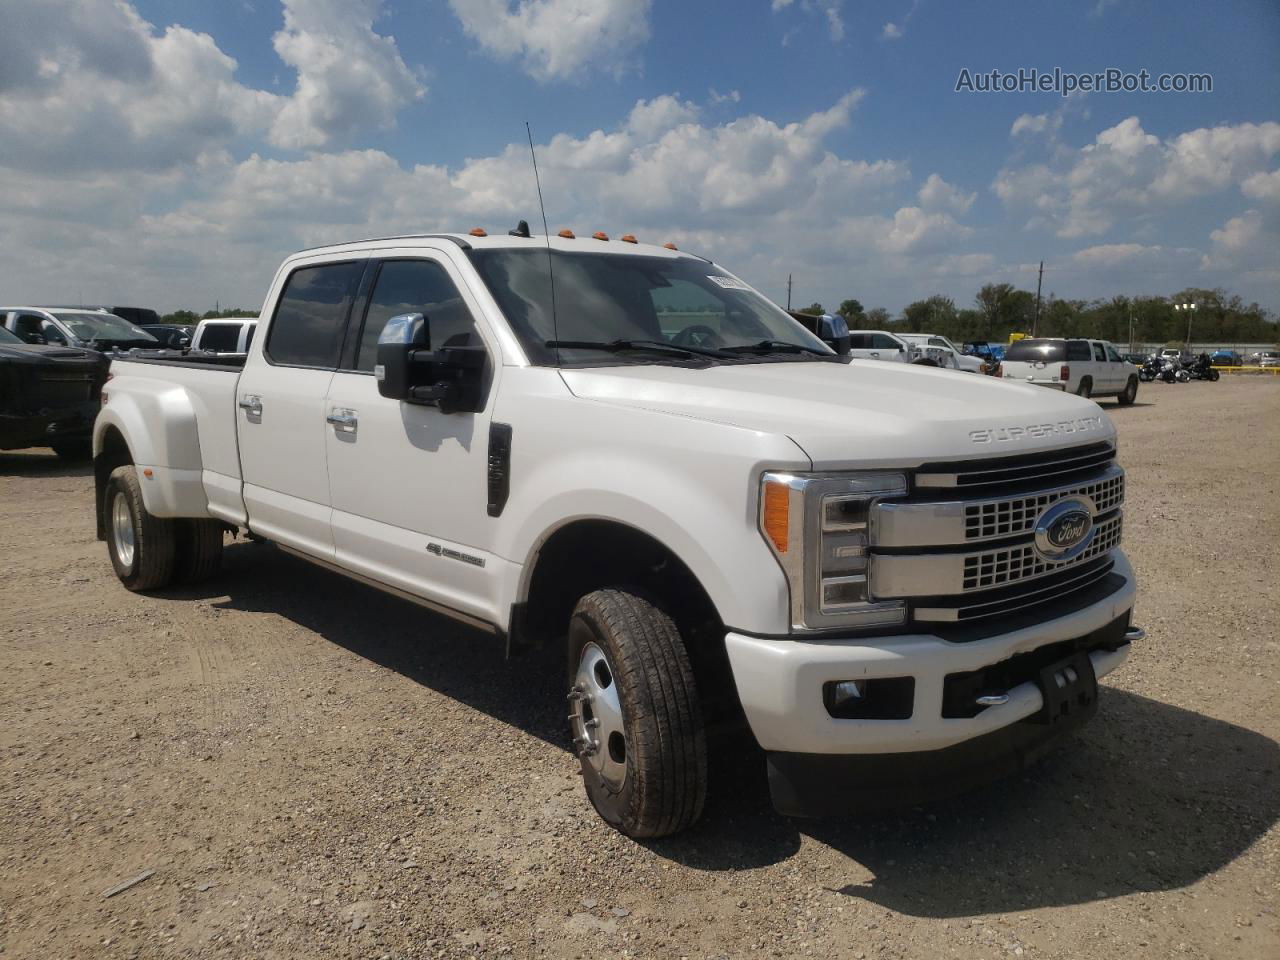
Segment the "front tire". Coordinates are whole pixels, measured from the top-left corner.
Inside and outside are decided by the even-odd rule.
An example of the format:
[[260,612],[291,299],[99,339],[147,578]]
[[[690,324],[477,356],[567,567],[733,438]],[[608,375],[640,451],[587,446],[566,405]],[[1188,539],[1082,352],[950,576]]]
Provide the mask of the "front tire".
[[705,730],[689,655],[672,618],[650,601],[624,589],[602,589],[582,597],[571,617],[568,637],[571,729],[588,797],[604,820],[632,838],[652,838],[676,833],[692,825],[701,814],[706,798],[708,777]]
[[146,510],[135,468],[130,465],[116,468],[109,477],[103,501],[109,555],[116,575],[127,589],[137,592],[160,588],[168,585],[174,578],[176,550],[176,525],[174,521],[155,517]]
[[1128,380],[1124,391],[1118,395],[1117,399],[1120,405],[1130,405],[1135,402],[1138,390],[1138,377],[1131,376]]

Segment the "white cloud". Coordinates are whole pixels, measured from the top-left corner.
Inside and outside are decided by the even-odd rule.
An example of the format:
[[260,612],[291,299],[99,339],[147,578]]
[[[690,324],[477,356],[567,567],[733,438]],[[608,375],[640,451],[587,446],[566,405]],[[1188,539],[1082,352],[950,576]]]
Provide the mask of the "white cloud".
[[1017,136],[1021,134],[1040,134],[1053,130],[1057,130],[1061,125],[1061,118],[1045,113],[1032,115],[1023,113],[1015,120],[1010,131],[1011,136]]
[[965,193],[946,181],[938,173],[933,173],[927,179],[918,192],[918,198],[922,206],[928,209],[937,209],[948,210],[959,215],[967,212],[976,199],[976,192]]
[[398,54],[394,41],[371,30],[382,0],[285,0],[285,28],[274,37],[276,51],[298,71],[297,91],[289,98],[249,87],[236,80],[237,63],[208,35],[175,25],[158,34],[131,5],[113,0],[43,0],[14,7],[0,38],[0,164],[49,172],[139,168],[165,170],[197,162],[206,152],[224,149],[233,139],[267,134],[275,146],[311,148],[347,140],[361,130],[392,126],[397,112],[424,92]]
[[634,52],[650,38],[649,19],[651,0],[516,0],[513,8],[511,0],[448,0],[465,31],[491,55],[504,59],[520,59],[526,71],[540,80],[568,79],[591,68],[616,73],[623,72]]
[[270,133],[271,143],[285,148],[312,148],[349,140],[360,129],[393,127],[399,110],[424,96],[426,91],[401,58],[394,39],[376,34],[372,26],[380,11],[383,0],[284,0],[284,28],[273,36],[273,47],[282,60],[297,71],[296,90],[276,117]]
[[[1130,117],[1098,134],[1094,141],[1075,151],[1058,145],[1050,162],[1006,166],[997,176],[992,187],[1009,209],[1032,210],[1031,227],[1050,226],[1063,238],[1103,235],[1123,218],[1144,217],[1164,212],[1172,205],[1219,192],[1258,173],[1280,150],[1280,123],[1248,123],[1193,130],[1166,141],[1145,131],[1137,117]],[[1033,118],[1022,125],[1025,130],[1035,126],[1039,121]]]
[[[844,39],[846,29],[843,17],[843,0],[800,0],[800,9],[807,14],[819,14],[826,20],[829,35],[832,42],[838,43]],[[776,13],[792,6],[795,0],[772,0],[771,9]],[[795,28],[785,33],[782,42],[784,46],[789,45],[795,34]]]
[[883,27],[881,35],[883,39],[899,39],[904,35],[902,29],[899,25],[892,22],[886,22]]
[[719,105],[725,103],[739,103],[741,100],[741,95],[739,90],[735,89],[730,90],[726,93],[721,93],[714,88],[709,88],[709,100],[712,105]]
[[1280,203],[1280,169],[1268,172],[1261,172],[1248,177],[1241,183],[1241,188],[1244,195],[1253,199],[1273,203]]
[[1280,212],[1251,209],[1226,221],[1223,226],[1210,234],[1210,251],[1203,257],[1202,266],[1207,270],[1216,270],[1273,283],[1280,282],[1280,227]]

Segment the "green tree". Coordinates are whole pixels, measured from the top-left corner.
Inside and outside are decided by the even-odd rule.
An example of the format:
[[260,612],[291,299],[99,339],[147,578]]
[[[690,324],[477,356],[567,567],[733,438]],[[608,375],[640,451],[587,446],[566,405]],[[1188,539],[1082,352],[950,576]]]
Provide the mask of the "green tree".
[[807,307],[800,309],[798,312],[815,315],[821,315],[826,312],[822,304],[817,302],[815,302]]
[[935,294],[926,299],[913,302],[903,310],[903,332],[934,333],[952,337],[957,331],[957,311],[954,301],[950,298],[940,294]]
[[849,322],[850,326],[856,325],[861,326],[866,319],[866,315],[862,304],[856,299],[850,299],[842,301],[837,312]]
[[889,313],[884,307],[876,307],[867,312],[865,320],[866,327],[870,329],[885,330],[889,329],[892,324]]

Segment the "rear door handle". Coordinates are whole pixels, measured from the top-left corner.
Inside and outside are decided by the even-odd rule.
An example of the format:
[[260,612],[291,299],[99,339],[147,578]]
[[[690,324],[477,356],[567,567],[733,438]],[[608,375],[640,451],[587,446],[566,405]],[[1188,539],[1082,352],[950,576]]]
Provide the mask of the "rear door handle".
[[260,423],[262,418],[263,405],[261,396],[245,394],[238,400],[238,406],[246,412],[246,419],[252,423]]
[[334,427],[337,433],[354,435],[358,428],[358,419],[356,410],[344,408],[336,408],[326,416],[326,422]]

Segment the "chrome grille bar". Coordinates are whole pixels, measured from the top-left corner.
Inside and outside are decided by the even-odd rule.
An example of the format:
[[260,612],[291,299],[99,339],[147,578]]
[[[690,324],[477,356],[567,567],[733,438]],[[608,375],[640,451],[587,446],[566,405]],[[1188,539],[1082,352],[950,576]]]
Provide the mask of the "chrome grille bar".
[[1111,443],[1098,443],[1039,454],[969,461],[953,464],[934,464],[922,468],[915,475],[916,488],[971,488],[1009,483],[1028,482],[1043,482],[1048,478],[1100,467],[1114,459],[1115,449]]
[[965,594],[1039,578],[1095,559],[1119,544],[1122,524],[1122,512],[1118,509],[1096,520],[1093,539],[1082,553],[1068,561],[1054,562],[1039,556],[1029,539],[1013,545],[971,553],[883,554],[873,553],[869,558],[869,583],[876,599],[888,599]]
[[1124,496],[1124,471],[1113,464],[1100,475],[1087,481],[1005,497],[957,501],[922,503],[883,501],[876,504],[869,517],[872,546],[901,548],[955,545],[1015,537],[1031,532],[1041,511],[1058,500],[1068,496],[1088,497],[1094,504],[1097,514],[1105,514],[1122,505]]
[[939,622],[966,622],[993,616],[1009,614],[1042,603],[1046,603],[1088,587],[1105,578],[1114,569],[1114,560],[1105,557],[1086,565],[1065,578],[1028,582],[1011,591],[999,591],[993,599],[990,594],[975,597],[969,602],[960,601],[954,605],[917,606],[912,609],[913,618],[920,621]]

